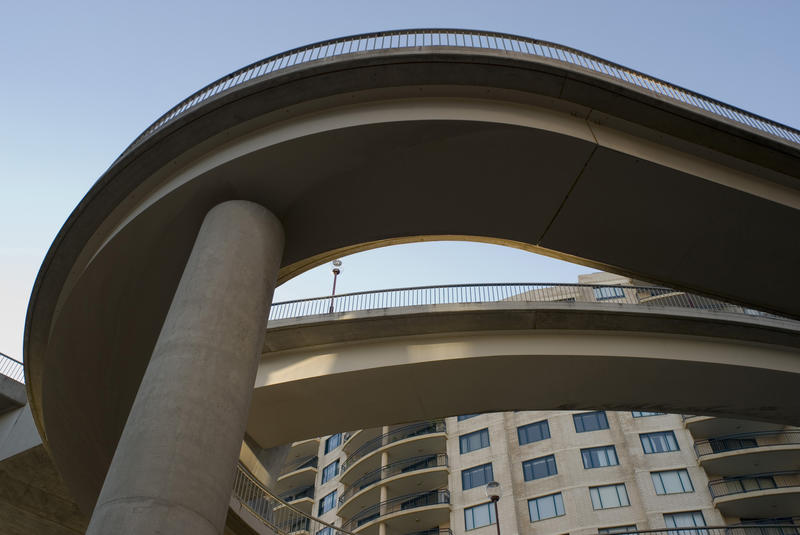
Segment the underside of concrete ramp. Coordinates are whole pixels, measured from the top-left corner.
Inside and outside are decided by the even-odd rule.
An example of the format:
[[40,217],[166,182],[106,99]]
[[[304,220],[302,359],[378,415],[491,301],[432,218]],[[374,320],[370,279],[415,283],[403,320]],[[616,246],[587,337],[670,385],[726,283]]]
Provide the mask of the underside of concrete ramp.
[[[280,219],[287,240],[279,280],[286,280],[322,262],[349,252],[396,243],[439,238],[466,239],[509,245],[799,318],[800,304],[793,290],[800,260],[794,232],[800,225],[800,150],[797,145],[712,112],[576,65],[541,57],[484,49],[421,47],[356,53],[303,63],[251,79],[213,96],[193,99],[129,148],[95,184],[59,233],[39,273],[29,307],[25,339],[26,383],[34,419],[66,482],[85,511],[93,506],[202,220],[213,206],[233,198],[261,203]],[[640,367],[635,356],[606,354],[563,366],[570,359],[586,359],[587,355],[571,352],[547,357],[548,385],[563,394],[561,406],[646,406],[650,390],[627,390],[617,398],[590,389],[566,373],[577,366],[639,382],[666,369]],[[509,399],[494,407],[477,395],[471,403],[439,404],[433,412],[542,407],[543,398]],[[709,363],[700,353],[673,359],[654,354],[650,362],[664,362],[671,372],[697,377]],[[530,350],[463,362],[502,362],[504,369],[520,366],[517,378],[533,372]],[[741,404],[724,410],[744,417],[766,405],[751,388]],[[424,415],[427,397],[418,391],[417,410],[383,414],[380,421]],[[789,371],[747,364],[751,374],[765,373],[785,386]],[[353,388],[371,379],[367,369],[353,376]],[[796,422],[800,413],[795,407],[775,416]],[[686,382],[683,386],[701,395],[702,384]],[[306,437],[323,431],[309,426]]]

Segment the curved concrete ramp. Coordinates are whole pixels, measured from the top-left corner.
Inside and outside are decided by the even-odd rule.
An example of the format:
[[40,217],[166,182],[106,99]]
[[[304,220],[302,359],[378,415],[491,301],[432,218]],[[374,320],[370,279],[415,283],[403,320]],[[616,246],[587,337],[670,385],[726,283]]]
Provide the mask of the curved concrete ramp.
[[795,394],[800,375],[800,326],[795,322],[742,318],[735,315],[697,312],[666,313],[621,306],[582,306],[506,303],[479,305],[444,305],[360,312],[274,322],[268,333],[250,413],[248,433],[264,447],[337,431],[461,414],[520,409],[641,409],[675,413],[708,414],[800,424],[800,400]]

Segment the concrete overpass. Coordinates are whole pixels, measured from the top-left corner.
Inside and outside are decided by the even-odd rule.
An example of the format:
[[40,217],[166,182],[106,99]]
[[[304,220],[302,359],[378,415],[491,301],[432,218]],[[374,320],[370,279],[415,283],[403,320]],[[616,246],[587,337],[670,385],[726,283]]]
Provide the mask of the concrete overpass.
[[[514,36],[451,30],[413,30],[351,37],[304,47],[246,67],[197,92],[159,119],[114,162],[71,215],[50,249],[35,284],[26,325],[25,354],[28,395],[37,427],[78,502],[89,511],[106,481],[90,533],[104,532],[104,525],[132,526],[136,500],[146,500],[154,514],[130,530],[141,532],[173,524],[199,533],[219,531],[251,395],[273,285],[333,257],[374,246],[444,237],[500,243],[559,257],[799,319],[800,307],[793,291],[800,254],[792,233],[800,221],[800,135],[796,130],[567,47]],[[198,446],[192,453],[181,446],[189,435]],[[209,489],[193,496],[186,488]],[[218,452],[212,463],[203,454]]]

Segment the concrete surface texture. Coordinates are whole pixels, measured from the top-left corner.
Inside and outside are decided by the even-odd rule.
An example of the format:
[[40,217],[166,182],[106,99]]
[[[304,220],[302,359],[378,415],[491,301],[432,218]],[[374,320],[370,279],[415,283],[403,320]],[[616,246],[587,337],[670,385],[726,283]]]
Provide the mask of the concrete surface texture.
[[[800,304],[792,291],[800,258],[792,232],[800,225],[800,149],[792,144],[674,100],[573,65],[492,50],[446,51],[421,47],[330,58],[280,71],[204,101],[122,156],[96,183],[57,236],[35,284],[27,319],[25,341],[26,383],[32,416],[65,481],[85,511],[91,510],[106,479],[98,512],[110,520],[124,496],[170,496],[166,503],[215,503],[214,519],[198,520],[198,530],[221,528],[225,503],[217,487],[233,464],[209,469],[210,484],[189,485],[191,468],[217,443],[198,442],[195,449],[178,448],[178,436],[195,418],[180,418],[184,409],[213,427],[220,419],[205,404],[219,401],[222,383],[230,380],[231,421],[218,422],[237,437],[237,422],[252,390],[244,364],[232,366],[224,381],[199,364],[232,354],[242,332],[255,333],[270,299],[256,306],[248,299],[265,296],[261,280],[234,287],[252,269],[270,257],[281,281],[343,253],[436,235],[506,244],[800,318]],[[681,339],[671,335],[638,334],[620,346],[638,354],[615,355],[609,342],[584,370],[626,376],[633,385],[661,372],[696,377],[721,364],[733,382],[748,374],[762,381],[774,380],[770,401],[758,406],[768,413],[781,405],[777,396],[795,380],[796,351],[769,342],[763,356],[755,345]],[[196,236],[211,208],[232,199],[254,202],[275,215],[286,235],[285,254],[265,252],[259,239],[245,245],[225,238],[207,245],[213,259],[205,268],[231,285],[227,293],[197,277],[193,305],[177,306],[189,282]],[[624,398],[610,400],[605,392],[575,389],[567,373],[587,351],[532,336],[509,355],[479,350],[461,361],[477,375],[492,361],[524,373],[535,359],[545,359],[573,405],[640,404],[652,391],[627,389]],[[398,417],[424,418],[426,411],[488,410],[487,401],[463,399],[460,404],[420,405],[403,415],[384,407],[357,407],[376,424]],[[405,367],[417,377],[435,377],[434,369],[456,362],[423,342],[419,354],[386,350],[397,365],[428,363],[427,368]],[[190,312],[198,318],[184,330],[194,335],[192,360],[171,359],[183,350],[166,342]],[[357,389],[372,378],[367,366],[355,365],[341,386]],[[701,380],[685,382],[701,406],[714,404]],[[751,410],[762,393],[751,388],[729,412]],[[206,328],[205,312],[229,328],[224,336]],[[150,488],[172,472],[173,490]],[[162,392],[182,401],[174,414]],[[453,348],[462,342],[448,338],[438,347]],[[313,435],[327,431],[323,424],[304,432]],[[597,199],[615,199],[613,209]],[[468,353],[482,344],[463,344]],[[340,369],[357,361],[343,358]]]

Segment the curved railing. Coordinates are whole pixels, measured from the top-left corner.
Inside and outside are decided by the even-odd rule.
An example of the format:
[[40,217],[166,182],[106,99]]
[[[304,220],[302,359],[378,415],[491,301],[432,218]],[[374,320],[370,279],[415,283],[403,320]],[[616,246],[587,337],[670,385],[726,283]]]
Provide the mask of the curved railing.
[[232,494],[239,502],[264,524],[278,535],[306,534],[315,535],[355,535],[347,530],[335,526],[303,512],[282,500],[263,485],[240,463],[238,464]]
[[24,367],[23,363],[3,353],[0,353],[0,374],[4,375],[20,383],[24,383]]
[[364,475],[352,483],[342,494],[339,498],[339,506],[343,504],[356,494],[380,481],[385,480],[398,474],[411,473],[421,470],[448,466],[448,458],[446,454],[432,454],[430,455],[420,456],[409,458],[389,464]]
[[709,482],[708,487],[714,499],[721,497],[764,490],[796,487],[800,487],[800,471],[784,471],[771,473],[755,474],[737,477],[714,480]]
[[427,434],[445,432],[446,428],[444,421],[430,421],[415,423],[397,428],[368,441],[350,454],[341,466],[341,472],[343,473],[355,463],[370,453],[382,447],[404,439]]
[[578,303],[637,305],[652,308],[672,308],[724,312],[781,319],[777,316],[702,296],[692,294],[661,287],[548,283],[488,283],[482,284],[447,285],[414,287],[359,292],[273,303],[270,310],[269,320],[278,320],[340,312],[349,312],[388,308],[431,305],[506,302]]
[[359,511],[359,513],[343,523],[342,527],[347,530],[352,530],[375,519],[395,513],[399,511],[414,509],[428,506],[446,504],[450,504],[450,494],[448,490],[444,489],[411,494],[398,497],[378,503]]
[[800,525],[785,524],[777,523],[744,523],[740,524],[727,526],[703,526],[681,527],[670,527],[657,529],[645,530],[622,531],[614,532],[614,535],[800,535]]
[[791,445],[800,445],[800,430],[788,430],[786,431],[770,431],[736,434],[695,441],[694,446],[695,452],[698,458],[710,455],[739,450],[764,447]]
[[582,69],[675,101],[737,123],[741,126],[796,144],[800,144],[800,131],[714,99],[576,49],[550,42],[503,33],[457,29],[410,29],[360,34],[323,41],[293,49],[258,61],[233,72],[206,86],[185,99],[164,114],[151,125],[123,152],[123,156],[146,139],[188,111],[219,95],[226,93],[246,83],[261,79],[291,67],[342,56],[405,49],[443,49],[491,50],[507,54],[536,57]]

